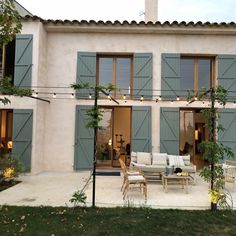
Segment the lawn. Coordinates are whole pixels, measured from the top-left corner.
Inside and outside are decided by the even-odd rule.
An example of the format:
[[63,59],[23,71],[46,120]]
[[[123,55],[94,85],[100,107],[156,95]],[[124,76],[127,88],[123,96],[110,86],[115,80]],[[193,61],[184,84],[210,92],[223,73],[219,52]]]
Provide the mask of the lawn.
[[119,236],[128,235],[204,235],[236,235],[236,211],[219,211],[215,212],[207,211],[164,210],[144,208],[76,208],[73,210],[72,208],[34,207],[22,207],[2,206],[0,212],[0,235],[56,235],[84,235],[88,236],[95,235],[115,235]]

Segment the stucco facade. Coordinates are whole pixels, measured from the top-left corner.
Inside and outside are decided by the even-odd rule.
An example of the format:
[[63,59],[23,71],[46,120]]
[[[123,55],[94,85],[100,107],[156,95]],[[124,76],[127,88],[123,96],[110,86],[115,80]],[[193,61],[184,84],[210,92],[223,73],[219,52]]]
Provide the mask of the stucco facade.
[[[40,94],[37,96],[46,99],[51,103],[29,98],[11,98],[11,103],[3,109],[33,109],[33,129],[32,142],[31,173],[37,173],[43,171],[74,171],[75,120],[75,113],[76,105],[93,105],[93,100],[84,100],[72,98],[73,89],[69,88],[71,84],[76,82],[77,58],[77,52],[114,53],[152,53],[153,57],[153,101],[145,100],[141,103],[137,100],[129,100],[125,103],[123,99],[118,99],[120,106],[151,106],[151,127],[152,151],[160,152],[160,107],[195,107],[199,108],[208,106],[207,102],[203,104],[200,100],[190,104],[185,101],[165,101],[155,102],[155,98],[161,94],[161,54],[166,53],[173,53],[195,55],[210,55],[215,56],[221,54],[236,54],[236,29],[234,25],[210,25],[198,24],[194,25],[170,24],[119,23],[71,22],[55,22],[45,21],[33,17],[24,19],[21,34],[33,34],[32,89]],[[98,101],[99,105],[110,106],[116,106],[116,104],[104,99]],[[226,107],[234,109],[234,104],[230,102]],[[53,92],[57,97],[53,99]]]

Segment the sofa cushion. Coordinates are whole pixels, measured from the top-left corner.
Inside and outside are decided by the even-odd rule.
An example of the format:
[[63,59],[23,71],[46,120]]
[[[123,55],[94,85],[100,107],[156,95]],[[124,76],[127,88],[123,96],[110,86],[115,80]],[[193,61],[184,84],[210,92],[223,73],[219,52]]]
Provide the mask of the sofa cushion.
[[140,163],[142,164],[151,165],[151,154],[146,152],[137,152],[137,163],[140,164]]
[[185,166],[182,156],[176,155],[168,155],[169,163],[170,166],[181,167],[181,166]]
[[187,166],[185,166],[181,167],[181,168],[183,172],[194,173],[196,172],[196,166],[192,165],[193,166],[189,165]]
[[152,165],[167,165],[167,157],[168,157],[167,153],[152,153]]
[[185,165],[189,166],[191,164],[190,161],[190,155],[185,155],[187,156],[182,156],[183,160]]
[[141,171],[145,173],[145,172],[148,173],[160,173],[165,172],[166,168],[166,165],[149,165],[147,166],[148,165],[140,167]]

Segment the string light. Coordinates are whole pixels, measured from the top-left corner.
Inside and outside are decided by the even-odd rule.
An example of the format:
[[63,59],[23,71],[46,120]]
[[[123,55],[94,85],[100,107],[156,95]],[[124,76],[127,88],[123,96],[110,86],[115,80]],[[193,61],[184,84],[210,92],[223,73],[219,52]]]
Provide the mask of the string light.
[[126,98],[126,94],[124,94],[123,97],[124,101]]
[[71,95],[71,98],[74,98],[75,96],[73,92]]
[[197,96],[195,96],[194,99],[196,102],[198,100]]
[[179,96],[177,96],[176,99],[178,102],[180,100]]
[[172,99],[171,104],[173,104],[173,100]]
[[159,101],[163,100],[162,99],[161,95],[160,97],[159,95]]
[[93,98],[92,97],[91,92],[89,95],[89,99]]
[[35,93],[34,97],[38,97],[38,92],[35,92]]
[[140,99],[142,102],[144,99],[143,94]]
[[53,98],[56,98],[56,93],[53,93]]

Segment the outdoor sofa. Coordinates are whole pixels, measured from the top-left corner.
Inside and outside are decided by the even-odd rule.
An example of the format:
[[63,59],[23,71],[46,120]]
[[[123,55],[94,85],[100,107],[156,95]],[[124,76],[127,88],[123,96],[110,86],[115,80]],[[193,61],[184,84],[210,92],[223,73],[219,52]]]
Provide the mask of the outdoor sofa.
[[196,170],[196,166],[191,163],[190,160],[190,155],[183,156],[179,155],[169,155],[166,153],[160,153],[152,152],[154,153],[142,152],[131,152],[131,161],[130,165],[134,167],[139,168],[147,177],[150,176],[159,176],[163,173],[167,173],[166,172],[170,174],[178,168],[179,168],[184,172],[188,172],[192,177],[194,181],[195,178]]

